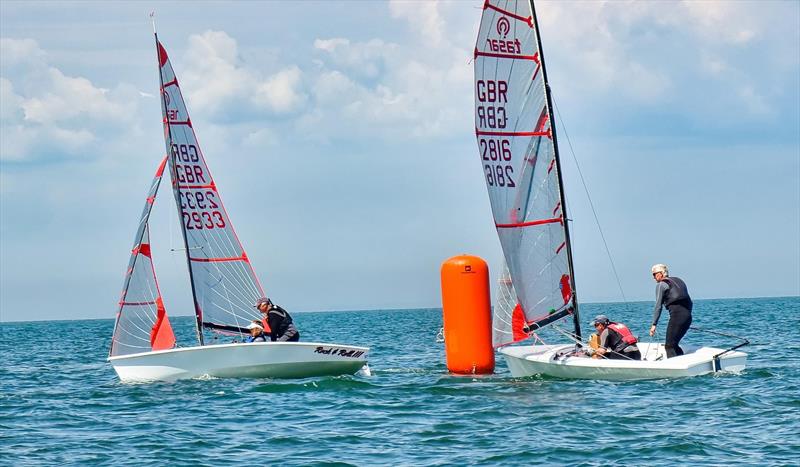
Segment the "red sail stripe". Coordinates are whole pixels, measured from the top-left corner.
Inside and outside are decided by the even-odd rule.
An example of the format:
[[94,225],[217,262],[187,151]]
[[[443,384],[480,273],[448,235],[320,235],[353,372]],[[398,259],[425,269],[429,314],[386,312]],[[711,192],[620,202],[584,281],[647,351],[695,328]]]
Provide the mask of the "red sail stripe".
[[496,228],[512,228],[525,227],[545,224],[554,223],[560,223],[562,218],[551,218],[549,219],[542,219],[531,221],[519,223],[500,224],[496,224]]
[[165,156],[161,163],[160,164],[156,172],[155,177],[161,177],[165,168],[167,162],[168,156]]
[[214,183],[209,183],[211,184],[201,185],[179,185],[178,188],[181,189],[187,190],[200,189],[211,189],[215,191],[216,191],[216,187]]
[[541,67],[541,64],[540,64],[537,59],[537,67],[532,77],[532,81],[535,80]]
[[553,159],[549,165],[547,171],[549,173],[551,172],[553,168],[555,163],[555,159]]
[[177,78],[174,78],[174,79],[164,84],[162,89],[171,86],[176,86],[178,85]]
[[562,242],[562,243],[555,251],[556,255],[557,254],[565,247],[566,242]]
[[192,125],[191,120],[181,121],[177,121],[171,120],[169,123],[172,125],[183,125],[187,126],[192,127]]
[[225,262],[240,261],[249,262],[249,261],[246,255],[244,255],[237,257],[230,257],[208,258],[194,258],[190,257],[189,260],[197,262]]
[[542,132],[550,134],[544,128],[549,120],[549,115],[546,108],[547,107],[543,107],[542,111],[535,127],[537,132]]
[[530,55],[519,55],[498,53],[486,52],[481,52],[476,48],[474,51],[474,58],[481,56],[485,57],[498,58],[504,58],[526,60],[531,60],[539,63],[538,54]]
[[480,130],[476,128],[476,135],[479,136],[543,136],[550,136],[549,131],[542,132],[538,131],[518,132],[489,131]]
[[524,22],[529,25],[530,28],[533,28],[533,22],[531,16],[525,17],[520,16],[502,9],[494,5],[490,4],[489,0],[486,0],[483,8],[484,10],[488,8],[496,11],[502,14]]
[[557,211],[558,211],[561,206],[561,202],[559,201],[556,206],[553,210],[553,215],[555,215]]

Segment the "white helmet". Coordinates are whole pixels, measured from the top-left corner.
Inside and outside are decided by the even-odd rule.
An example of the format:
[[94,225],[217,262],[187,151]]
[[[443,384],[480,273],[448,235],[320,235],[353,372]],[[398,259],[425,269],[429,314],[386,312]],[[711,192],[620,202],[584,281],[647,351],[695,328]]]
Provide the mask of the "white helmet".
[[668,269],[667,265],[663,264],[657,264],[653,266],[652,265],[651,272],[652,274],[661,273],[665,276],[669,276]]

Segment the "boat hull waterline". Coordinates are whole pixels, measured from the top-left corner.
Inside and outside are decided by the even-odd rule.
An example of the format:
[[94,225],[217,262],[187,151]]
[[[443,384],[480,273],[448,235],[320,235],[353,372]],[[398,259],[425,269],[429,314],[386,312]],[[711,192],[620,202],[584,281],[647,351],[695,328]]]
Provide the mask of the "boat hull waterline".
[[[523,377],[539,375],[570,379],[613,380],[629,380],[675,378],[695,376],[714,372],[714,357],[725,350],[711,347],[682,346],[686,355],[665,359],[663,344],[649,343],[638,343],[643,359],[642,361],[600,359],[572,356],[559,356],[574,349],[574,345],[537,345],[504,347],[498,350],[504,356],[513,377]],[[739,351],[730,351],[719,357],[719,371],[730,372],[739,372],[745,369],[747,354]]]
[[114,357],[108,359],[122,382],[170,381],[208,376],[223,378],[301,378],[323,376],[352,375],[366,366],[369,348],[327,343],[266,342],[262,343],[237,343],[179,348]]

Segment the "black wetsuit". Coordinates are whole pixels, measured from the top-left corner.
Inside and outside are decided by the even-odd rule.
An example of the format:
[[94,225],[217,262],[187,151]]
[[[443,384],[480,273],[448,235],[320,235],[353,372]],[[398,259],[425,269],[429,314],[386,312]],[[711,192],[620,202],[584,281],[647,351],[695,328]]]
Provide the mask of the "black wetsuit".
[[629,359],[636,360],[641,360],[641,354],[638,348],[635,344],[629,344],[625,343],[621,335],[613,329],[606,327],[599,337],[599,345],[608,351],[602,356],[607,359],[616,359],[625,360]]
[[683,355],[683,351],[679,345],[680,340],[685,336],[692,322],[692,313],[693,303],[689,295],[685,282],[676,277],[665,277],[657,284],[656,295],[656,304],[654,312],[653,326],[657,325],[661,313],[662,305],[668,309],[670,317],[667,327],[665,341],[665,347],[667,358]]
[[294,325],[293,320],[287,311],[281,307],[273,304],[268,313],[268,324],[271,330],[270,338],[273,342],[277,341],[282,342],[295,342],[299,341],[300,333]]

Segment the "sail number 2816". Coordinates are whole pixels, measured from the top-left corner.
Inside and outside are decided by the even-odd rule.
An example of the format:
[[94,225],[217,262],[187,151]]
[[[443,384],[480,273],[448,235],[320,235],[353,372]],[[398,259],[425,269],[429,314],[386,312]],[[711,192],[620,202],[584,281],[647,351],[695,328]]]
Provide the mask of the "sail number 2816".
[[504,163],[511,161],[512,157],[509,140],[504,138],[497,139],[491,138],[480,138],[478,142],[481,154],[481,158],[484,163],[484,169],[487,179],[488,186],[511,187],[516,187],[515,183],[513,179],[514,174],[512,165]]

